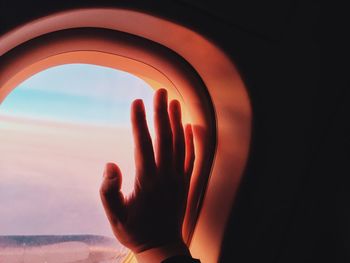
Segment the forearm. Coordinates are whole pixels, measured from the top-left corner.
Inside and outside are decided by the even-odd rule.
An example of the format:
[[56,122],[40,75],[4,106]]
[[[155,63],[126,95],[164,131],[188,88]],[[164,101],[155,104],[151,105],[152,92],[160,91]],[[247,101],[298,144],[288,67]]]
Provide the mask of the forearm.
[[136,256],[138,263],[157,263],[155,262],[164,263],[197,263],[201,261],[192,258],[187,246],[183,243],[174,243],[176,244],[171,244],[164,246],[150,249],[140,253],[137,253]]
[[197,259],[195,259],[190,256],[175,256],[170,258],[169,258],[161,262],[162,263],[199,263],[201,262]]

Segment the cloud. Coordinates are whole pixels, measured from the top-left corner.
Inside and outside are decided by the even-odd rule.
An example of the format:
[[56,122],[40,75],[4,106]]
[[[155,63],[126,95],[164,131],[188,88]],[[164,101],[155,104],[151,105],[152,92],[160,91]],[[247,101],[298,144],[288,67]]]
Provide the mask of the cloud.
[[[130,105],[134,99],[143,99],[145,104],[146,111],[150,112],[152,109],[152,104],[153,90],[144,82],[131,74],[104,67],[89,65],[73,64],[69,64],[48,69],[33,76],[24,82],[9,94],[0,107],[0,114],[5,114],[15,116],[23,116],[31,118],[52,119],[63,121],[93,123],[103,125],[128,125],[130,121]],[[152,122],[152,114],[147,114],[148,122]]]
[[[97,66],[76,64],[51,68],[32,77],[15,89],[0,106],[0,175],[0,235],[98,234],[113,236],[100,202],[98,191],[105,162],[113,161],[119,165],[124,174],[122,188],[125,193],[129,193],[133,190],[134,176],[133,143],[131,133],[129,110],[131,101],[136,98],[144,99],[147,111],[151,111],[153,91],[141,80],[127,73]],[[147,114],[148,121],[152,124],[152,114]],[[155,133],[150,124],[151,136]]]
[[105,162],[112,161],[118,163],[124,173],[123,188],[126,193],[132,191],[134,176],[133,143],[129,128],[109,128],[67,125],[61,124],[56,126],[34,123],[28,123],[12,120],[13,127],[0,129],[1,158],[0,163],[0,210],[2,215],[0,219],[0,235],[47,234],[93,234],[112,235],[99,199],[98,191]]
[[39,90],[47,92],[59,93],[80,96],[84,96],[103,99],[106,100],[114,100],[129,101],[137,97],[146,99],[149,98],[151,87],[141,79],[129,73],[105,67],[85,64],[67,64],[50,68],[35,75],[25,81],[18,86],[19,88],[23,88]]

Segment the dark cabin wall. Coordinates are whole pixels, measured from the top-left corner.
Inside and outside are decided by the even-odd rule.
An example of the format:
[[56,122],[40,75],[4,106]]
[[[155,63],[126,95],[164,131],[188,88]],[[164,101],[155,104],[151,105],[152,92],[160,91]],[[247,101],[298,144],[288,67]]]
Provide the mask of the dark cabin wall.
[[[349,126],[348,122],[350,93],[346,88],[346,70],[340,66],[342,60],[346,60],[344,48],[338,45],[333,49],[321,49],[321,39],[327,37],[328,32],[323,25],[318,1],[260,1],[256,0],[234,1],[201,1],[197,0],[159,1],[103,1],[97,1],[100,5],[132,8],[164,17],[189,27],[208,37],[222,47],[236,63],[248,88],[252,103],[254,116],[253,125],[253,137],[249,161],[227,230],[221,262],[316,262],[320,260],[331,262],[349,262],[350,216],[348,205],[350,198],[347,188],[349,184]],[[95,6],[96,1],[0,1],[0,34],[24,22],[56,11],[79,7]],[[324,63],[325,57],[335,54],[331,63]]]

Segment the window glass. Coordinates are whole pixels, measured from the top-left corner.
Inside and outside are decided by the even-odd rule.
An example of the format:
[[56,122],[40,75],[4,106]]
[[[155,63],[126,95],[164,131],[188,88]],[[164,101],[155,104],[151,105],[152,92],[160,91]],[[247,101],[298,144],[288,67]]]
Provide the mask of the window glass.
[[124,175],[122,188],[125,193],[129,193],[133,190],[134,176],[133,143],[130,122],[130,104],[136,98],[144,99],[149,125],[153,136],[152,104],[153,90],[142,80],[128,73],[104,67],[84,64],[66,64],[43,71],[26,80],[10,93],[0,106],[0,212],[0,262],[117,262],[126,255],[126,249],[116,242],[103,211],[98,192],[105,163],[112,161],[119,165]]

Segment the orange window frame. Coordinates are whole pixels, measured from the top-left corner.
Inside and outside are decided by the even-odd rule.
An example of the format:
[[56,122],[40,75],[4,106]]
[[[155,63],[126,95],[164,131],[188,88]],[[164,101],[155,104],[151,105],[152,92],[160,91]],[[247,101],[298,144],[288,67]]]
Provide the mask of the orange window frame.
[[0,102],[20,83],[32,75],[53,66],[71,63],[85,63],[105,66],[126,71],[143,79],[154,88],[164,87],[168,89],[170,97],[179,99],[186,110],[184,119],[195,126],[196,161],[184,226],[184,235],[194,256],[201,258],[202,262],[214,262],[218,260],[227,220],[243,173],[249,150],[252,112],[246,89],[233,62],[214,44],[195,32],[166,20],[131,10],[98,8],[73,10],[56,14],[33,21],[0,37]]

